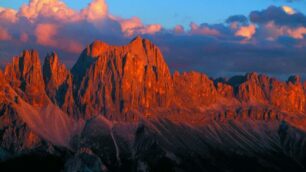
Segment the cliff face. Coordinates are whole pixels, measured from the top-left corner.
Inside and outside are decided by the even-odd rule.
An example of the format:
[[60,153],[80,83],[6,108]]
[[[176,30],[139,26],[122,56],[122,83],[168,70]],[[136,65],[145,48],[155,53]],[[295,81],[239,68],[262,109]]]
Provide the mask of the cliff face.
[[282,111],[298,113],[305,113],[305,91],[299,78],[297,77],[290,77],[287,82],[281,82],[277,80],[264,75],[259,75],[255,73],[245,75],[246,81],[240,85],[239,84],[238,90],[237,99],[241,101],[242,103],[247,105],[249,104],[253,104],[271,106],[275,107]]
[[6,66],[5,71],[5,77],[7,81],[11,86],[18,94],[20,96],[24,99],[31,104],[35,106],[44,106],[48,104],[49,100],[45,92],[45,86],[42,73],[38,52],[33,50],[23,51],[22,55],[18,57],[14,57],[12,63]]
[[[75,80],[76,87],[75,94],[80,110],[87,118],[93,115],[104,114],[111,118],[136,118],[133,109],[146,114],[150,108],[167,107],[172,103],[173,85],[170,73],[168,67],[165,62],[160,51],[157,47],[147,40],[138,37],[125,46],[111,46],[97,40],[84,50],[80,58],[75,65],[72,70]],[[122,116],[115,116],[118,114],[125,114]]]
[[70,72],[66,67],[65,65],[60,62],[57,54],[56,53],[52,53],[46,57],[44,62],[43,69],[45,88],[47,94],[53,103],[60,107],[63,111],[69,114],[78,114],[77,110],[75,106],[73,94],[73,83],[72,76]]
[[137,37],[126,46],[112,46],[97,40],[85,49],[71,71],[64,66],[56,53],[48,54],[42,68],[37,51],[30,50],[25,51],[19,56],[13,58],[12,63],[6,66],[4,73],[0,70],[0,167],[3,160],[24,154],[32,153],[56,155],[65,165],[66,171],[88,170],[99,171],[135,171],[135,167],[141,171],[145,168],[155,171],[171,171],[179,169],[183,171],[205,171],[209,170],[214,171],[238,171],[242,169],[246,171],[300,171],[306,161],[305,154],[306,95],[305,93],[306,83],[302,84],[299,76],[292,76],[285,82],[258,73],[249,73],[244,76],[235,76],[231,78],[214,80],[200,72],[188,72],[171,74],[158,47],[148,40]]
[[6,81],[4,76],[0,70],[0,147],[4,149],[8,150],[12,152],[16,152],[33,148],[38,146],[42,142],[39,136],[33,132],[19,116],[18,113],[13,105],[19,99],[21,99]]
[[[136,120],[142,117],[157,117],[166,116],[180,120],[189,121],[183,117],[223,119],[228,118],[243,118],[247,116],[257,118],[263,114],[271,115],[276,118],[277,114],[305,114],[305,88],[298,76],[291,76],[286,83],[262,74],[249,73],[244,76],[235,76],[229,79],[220,79],[214,80],[199,72],[187,72],[181,73],[175,72],[172,76],[158,47],[145,38],[137,37],[125,46],[112,46],[100,41],[95,41],[84,50],[70,72],[60,61],[56,53],[49,54],[45,59],[42,71],[37,51],[32,50],[23,52],[21,56],[13,58],[12,63],[7,66],[2,77],[3,82],[8,83],[17,94],[28,103],[35,107],[43,107],[49,104],[53,104],[59,107],[64,112],[75,118],[89,119],[94,116],[103,115],[112,120]],[[185,115],[191,113],[194,115]]]
[[177,72],[175,72],[173,76],[174,88],[176,97],[176,101],[179,106],[187,106],[188,108],[197,107],[206,107],[216,103],[219,96],[218,92],[215,86],[214,87],[214,82],[210,79],[204,74],[196,72],[190,72],[186,73],[186,72],[181,74]]

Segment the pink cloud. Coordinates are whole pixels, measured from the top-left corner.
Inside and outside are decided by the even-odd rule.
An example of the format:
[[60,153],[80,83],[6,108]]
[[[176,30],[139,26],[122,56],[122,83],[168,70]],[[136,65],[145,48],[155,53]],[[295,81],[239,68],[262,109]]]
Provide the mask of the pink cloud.
[[57,47],[59,49],[67,51],[67,52],[79,54],[83,49],[84,47],[84,45],[79,42],[72,39],[64,39],[66,38],[58,40],[57,41],[57,46],[54,47]]
[[88,6],[83,9],[79,11],[76,11],[70,8],[63,2],[59,0],[30,0],[29,4],[24,4],[20,9],[18,12],[18,16],[21,17],[25,17],[30,20],[30,21],[35,22],[36,19],[40,17],[46,17],[54,19],[59,21],[70,22],[77,22],[83,20],[87,20],[93,22],[95,22],[99,20],[103,20],[103,18],[108,17],[108,7],[105,1],[106,0],[93,0],[90,4],[89,2]]
[[[59,48],[63,47],[62,42],[71,42],[72,46],[65,46],[71,51],[79,50],[84,40],[86,40],[86,34],[96,33],[97,35],[102,34],[110,34],[109,32],[119,35],[121,34],[127,37],[131,37],[140,34],[154,34],[162,30],[162,26],[158,24],[145,25],[139,18],[135,17],[128,19],[124,19],[117,17],[115,17],[108,13],[108,7],[105,0],[92,0],[87,7],[78,11],[70,8],[62,1],[58,0],[30,0],[28,4],[24,4],[18,11],[6,8],[0,8],[0,18],[1,22],[6,23],[1,30],[2,40],[14,39],[21,42],[29,42],[33,41],[37,44],[50,47]],[[82,28],[84,23],[87,23],[87,30]],[[73,44],[71,40],[80,43]],[[11,30],[13,32],[14,29],[14,34],[10,34]],[[15,37],[11,37],[10,35],[16,35]],[[78,35],[77,39],[74,35]],[[37,38],[34,40],[30,38]]]
[[75,41],[75,40],[63,37],[58,38],[59,36],[57,35],[59,31],[59,27],[53,24],[47,23],[43,24],[38,24],[35,30],[36,42],[41,45],[48,46],[65,50],[68,52],[77,53],[81,52],[83,45],[77,41]]
[[176,25],[174,29],[174,32],[177,33],[184,33],[185,31],[183,26],[181,25]]
[[194,23],[192,23],[190,24],[191,32],[190,30],[191,34],[205,35],[216,36],[220,35],[220,32],[217,30],[213,28],[211,28],[205,25],[206,26],[200,26]]
[[160,31],[161,31],[162,27],[160,24],[152,24],[150,25],[144,26],[141,30],[140,28],[140,33],[143,34],[154,34]]
[[14,9],[2,8],[0,6],[0,20],[1,22],[16,23],[17,21],[17,15],[16,17],[17,11],[13,10]]
[[136,17],[132,17],[131,19],[115,19],[120,23],[122,31],[123,32],[125,36],[133,36],[139,34],[154,34],[162,30],[162,26],[158,24],[144,25],[140,19]]
[[4,41],[8,40],[12,40],[10,39],[12,38],[8,31],[4,28],[0,27],[0,40],[6,40]]
[[291,37],[295,39],[304,39],[304,35],[306,35],[306,27],[301,26],[301,27],[292,28],[287,26],[279,26],[274,24],[276,23],[272,22],[270,22],[268,23],[262,27],[266,36],[268,40],[274,40],[281,36],[287,36]]
[[136,17],[134,17],[130,19],[124,19],[120,20],[120,23],[122,31],[126,36],[132,36],[137,28],[139,28],[143,27],[143,25],[140,19]]
[[33,21],[40,16],[54,18],[52,19],[62,20],[66,20],[69,18],[73,20],[74,17],[75,19],[75,11],[67,7],[65,3],[58,0],[30,0],[29,4],[24,4],[20,9],[18,13],[18,16],[23,17],[25,17],[30,20]]
[[23,32],[22,34],[21,32],[20,38],[19,38],[21,42],[26,42],[30,39],[29,38],[28,34]]
[[35,34],[37,43],[42,45],[55,47],[57,44],[57,42],[54,37],[56,36],[58,28],[56,25],[48,23],[44,24],[38,24],[35,30]]

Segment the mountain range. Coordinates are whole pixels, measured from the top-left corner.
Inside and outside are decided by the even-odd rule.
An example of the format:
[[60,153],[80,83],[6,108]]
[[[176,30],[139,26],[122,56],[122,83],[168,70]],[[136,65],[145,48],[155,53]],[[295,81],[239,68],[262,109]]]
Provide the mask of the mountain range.
[[299,76],[290,76],[287,81],[281,81],[275,78],[253,72],[245,75],[214,79],[200,72],[177,72],[171,73],[159,48],[147,39],[137,37],[125,46],[110,45],[101,41],[95,41],[86,47],[71,70],[66,67],[55,52],[49,53],[41,64],[38,52],[34,50],[26,50],[12,60],[0,74],[0,169],[35,168],[54,171],[186,171],[305,171],[306,155],[305,137],[306,127],[306,85]]

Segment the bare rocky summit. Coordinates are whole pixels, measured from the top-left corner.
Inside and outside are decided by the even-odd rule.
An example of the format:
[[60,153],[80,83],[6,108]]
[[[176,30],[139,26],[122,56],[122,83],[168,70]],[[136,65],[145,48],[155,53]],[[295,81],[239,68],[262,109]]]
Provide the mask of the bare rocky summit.
[[[244,169],[244,171],[285,171],[289,169],[300,170],[306,167],[300,164],[306,163],[305,151],[306,113],[306,85],[299,76],[291,76],[284,82],[271,77],[253,72],[245,75],[228,78],[213,79],[202,73],[193,71],[171,73],[159,48],[147,39],[137,37],[125,46],[109,45],[101,41],[95,41],[84,49],[76,63],[71,70],[66,67],[55,52],[47,54],[42,65],[37,50],[25,50],[18,56],[14,57],[11,63],[6,66],[4,72],[0,71],[0,161],[39,152],[33,157],[40,159],[41,154],[54,157],[61,168],[67,171],[83,171],[89,169],[93,171],[191,171],[225,171],[229,169],[233,171]],[[244,165],[236,164],[235,158]]]

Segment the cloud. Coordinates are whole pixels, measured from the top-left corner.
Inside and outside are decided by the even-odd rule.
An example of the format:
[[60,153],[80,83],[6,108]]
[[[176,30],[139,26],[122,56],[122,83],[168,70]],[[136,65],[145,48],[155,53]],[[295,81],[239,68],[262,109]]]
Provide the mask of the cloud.
[[197,70],[205,72],[213,76],[229,75],[241,72],[257,71],[278,74],[293,73],[306,72],[302,65],[306,65],[306,62],[302,60],[306,53],[306,19],[305,15],[288,6],[271,6],[264,10],[251,12],[249,16],[239,15],[230,16],[222,23],[211,24],[190,22],[189,27],[183,27],[179,22],[174,28],[165,28],[159,23],[146,24],[138,17],[124,18],[110,14],[105,0],[93,0],[84,8],[80,10],[71,9],[61,0],[30,0],[28,4],[24,4],[19,10],[0,8],[0,62],[7,61],[12,56],[18,54],[23,49],[34,48],[39,50],[43,56],[49,51],[57,50],[63,58],[64,62],[70,66],[75,62],[83,48],[94,40],[99,39],[112,44],[125,44],[138,34],[150,39],[159,46],[165,55],[167,61],[172,69],[183,70]]
[[306,34],[306,27],[298,27],[300,28],[293,29],[289,29],[288,31],[288,35],[289,35],[294,38],[297,39],[304,39],[304,37]]
[[56,36],[58,28],[56,25],[52,24],[38,24],[35,30],[35,34],[37,39],[37,43],[43,45],[47,46],[51,46],[53,47],[57,45],[57,41],[54,38],[54,36]]
[[87,20],[94,21],[100,20],[106,17],[107,17],[108,13],[108,7],[105,1],[106,0],[94,0],[88,5],[89,6],[81,11],[81,15],[85,17]]
[[247,39],[247,40],[251,39],[256,32],[256,26],[254,25],[250,25],[248,26],[244,26],[239,28],[235,34],[237,36],[243,37]]
[[195,23],[191,23],[190,26],[191,30],[190,31],[191,34],[200,35],[205,35],[216,36],[220,35],[219,31],[217,29],[211,28],[207,25],[205,24],[200,25],[200,26]]
[[4,28],[1,28],[0,26],[0,40],[11,40],[11,36],[8,31]]
[[7,8],[0,8],[0,38],[2,41],[7,40],[25,42],[31,43],[35,48],[35,45],[55,48],[73,53],[79,53],[85,45],[96,39],[111,40],[118,40],[119,38],[124,36],[129,37],[139,34],[153,34],[162,30],[162,26],[158,24],[153,24],[145,25],[139,18],[135,17],[128,19],[123,19],[119,17],[115,17],[108,13],[108,6],[104,0],[94,0],[88,4],[88,6],[78,11],[70,8],[63,2],[59,0],[30,0],[28,4],[23,4],[18,11]]
[[296,13],[296,11],[292,8],[288,6],[282,6],[283,11],[289,15],[292,15]]
[[281,7],[271,6],[266,9],[261,11],[255,11],[251,12],[250,17],[250,21],[254,23],[263,24],[268,23],[273,21],[276,25],[280,25],[280,26],[284,25],[294,27],[302,26],[306,26],[306,16],[303,14],[299,12],[294,11],[291,7],[285,6],[287,7]]
[[234,15],[229,17],[228,17],[226,21],[226,23],[230,23],[228,24],[236,22],[246,24],[248,23],[248,18],[246,16],[242,15]]
[[17,20],[17,16],[16,18],[17,11],[16,11],[12,9],[2,8],[0,6],[0,19],[1,23],[15,23]]
[[73,19],[74,17],[75,19],[75,11],[67,7],[65,3],[58,0],[30,0],[29,4],[26,4],[22,5],[22,6],[18,12],[17,16],[20,17],[24,17],[33,22],[35,22],[36,19],[40,17],[50,18],[58,20],[66,20],[69,18]]
[[29,39],[29,38],[28,34],[23,32],[23,33],[20,34],[19,40],[24,43],[28,41]]
[[125,36],[131,36],[139,34],[154,34],[162,30],[162,26],[159,24],[153,24],[147,25],[145,26],[139,18],[135,17],[134,17],[130,19],[117,19],[119,22],[121,26],[122,32],[123,32]]
[[175,32],[173,33],[184,33],[185,31],[183,26],[181,25],[176,25],[173,31]]

